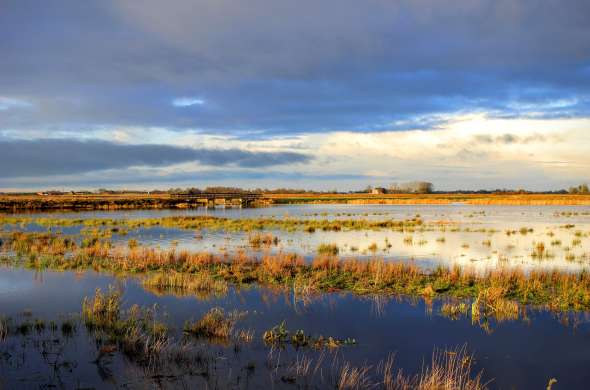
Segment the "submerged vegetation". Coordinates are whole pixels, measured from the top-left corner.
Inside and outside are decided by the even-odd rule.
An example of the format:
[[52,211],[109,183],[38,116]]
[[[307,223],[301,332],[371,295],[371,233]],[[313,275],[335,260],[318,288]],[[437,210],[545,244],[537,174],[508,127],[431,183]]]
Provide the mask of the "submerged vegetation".
[[298,330],[292,333],[288,330],[287,330],[285,322],[283,322],[264,332],[263,339],[266,344],[274,346],[283,347],[287,344],[290,344],[297,348],[306,347],[310,346],[317,349],[324,348],[336,348],[345,345],[352,345],[356,344],[356,340],[350,338],[344,339],[339,339],[332,337],[325,337],[321,335],[316,337],[306,334],[304,330]]

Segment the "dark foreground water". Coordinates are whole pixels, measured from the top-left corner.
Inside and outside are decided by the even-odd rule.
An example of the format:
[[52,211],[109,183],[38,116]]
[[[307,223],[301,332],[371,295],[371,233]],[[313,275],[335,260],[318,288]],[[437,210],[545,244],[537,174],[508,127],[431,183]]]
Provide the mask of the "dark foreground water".
[[[156,375],[116,354],[108,361],[96,364],[97,346],[81,325],[70,336],[48,330],[10,337],[0,343],[0,389],[43,388],[264,388],[297,388],[285,378],[281,379],[275,364],[285,366],[304,356],[324,359],[325,374],[334,361],[349,361],[356,365],[374,365],[394,352],[396,367],[411,373],[419,371],[424,362],[429,362],[433,349],[466,345],[475,356],[475,368],[482,371],[491,388],[544,389],[550,377],[559,380],[553,389],[586,389],[590,380],[590,319],[584,314],[571,314],[561,318],[545,311],[530,312],[527,319],[493,324],[487,331],[471,323],[470,317],[453,320],[440,315],[440,300],[429,304],[420,299],[375,299],[335,293],[314,297],[305,302],[295,299],[292,294],[257,288],[230,290],[226,296],[206,299],[160,295],[145,290],[135,278],[118,279],[111,276],[89,272],[81,274],[70,272],[36,272],[22,269],[0,268],[0,316],[7,316],[15,320],[54,319],[59,321],[79,314],[84,296],[92,296],[96,288],[107,289],[109,285],[117,285],[124,289],[124,305],[138,304],[146,307],[157,304],[164,320],[180,332],[184,320],[200,318],[208,309],[216,306],[249,313],[238,323],[237,328],[254,330],[253,342],[236,347],[232,342],[226,345],[195,341],[204,356],[213,356],[206,371],[202,366],[180,374]],[[359,344],[337,348],[336,352],[322,352],[310,349],[297,351],[291,346],[269,354],[270,348],[262,342],[262,332],[283,321],[290,330],[302,329],[311,334],[356,339]]]

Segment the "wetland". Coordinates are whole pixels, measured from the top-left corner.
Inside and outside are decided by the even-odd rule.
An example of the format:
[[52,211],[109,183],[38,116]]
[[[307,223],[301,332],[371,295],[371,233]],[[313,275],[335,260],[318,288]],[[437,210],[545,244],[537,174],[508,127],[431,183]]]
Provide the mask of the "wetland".
[[590,206],[389,205],[304,204],[251,208],[219,208],[1,213],[0,324],[0,386],[7,388],[321,388],[448,389],[519,388],[585,388],[590,312]]

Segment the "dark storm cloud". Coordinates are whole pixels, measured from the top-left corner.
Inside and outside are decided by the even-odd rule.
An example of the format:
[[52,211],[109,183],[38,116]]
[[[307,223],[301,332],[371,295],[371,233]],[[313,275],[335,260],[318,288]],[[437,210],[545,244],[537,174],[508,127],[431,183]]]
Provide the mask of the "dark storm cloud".
[[[76,129],[102,125],[164,126],[174,128],[198,127],[213,132],[269,136],[283,133],[324,131],[333,129],[378,130],[397,127],[390,122],[411,122],[422,116],[473,110],[487,110],[499,116],[526,116],[536,110],[535,116],[554,117],[587,116],[590,112],[590,5],[589,1],[493,0],[446,1],[434,0],[371,0],[360,3],[356,0],[297,1],[269,0],[236,1],[150,0],[140,2],[104,0],[40,2],[29,0],[4,0],[0,6],[0,95],[26,102],[31,105],[0,110],[0,128]],[[175,97],[193,97],[204,100],[203,104],[178,108],[171,104]],[[551,105],[554,100],[570,99],[566,105]],[[523,110],[512,103],[526,103]]]
[[101,141],[83,141],[56,139],[0,141],[0,177],[5,178],[27,177],[47,175],[66,175],[112,169],[123,169],[136,166],[151,166],[156,167],[194,161],[206,166],[235,166],[251,168],[266,168],[278,165],[308,162],[311,158],[303,154],[291,152],[254,152],[236,149],[214,149],[179,147],[164,145],[138,145],[120,144]]

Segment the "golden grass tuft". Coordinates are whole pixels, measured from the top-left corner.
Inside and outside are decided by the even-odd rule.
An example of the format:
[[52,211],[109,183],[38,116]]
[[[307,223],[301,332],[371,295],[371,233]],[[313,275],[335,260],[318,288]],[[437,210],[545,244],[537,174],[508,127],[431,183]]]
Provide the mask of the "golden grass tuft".
[[184,328],[185,332],[196,336],[208,338],[218,338],[222,339],[229,338],[232,334],[233,329],[237,321],[243,317],[246,313],[235,311],[227,313],[222,308],[216,307],[211,309],[199,320],[195,322],[186,322]]

